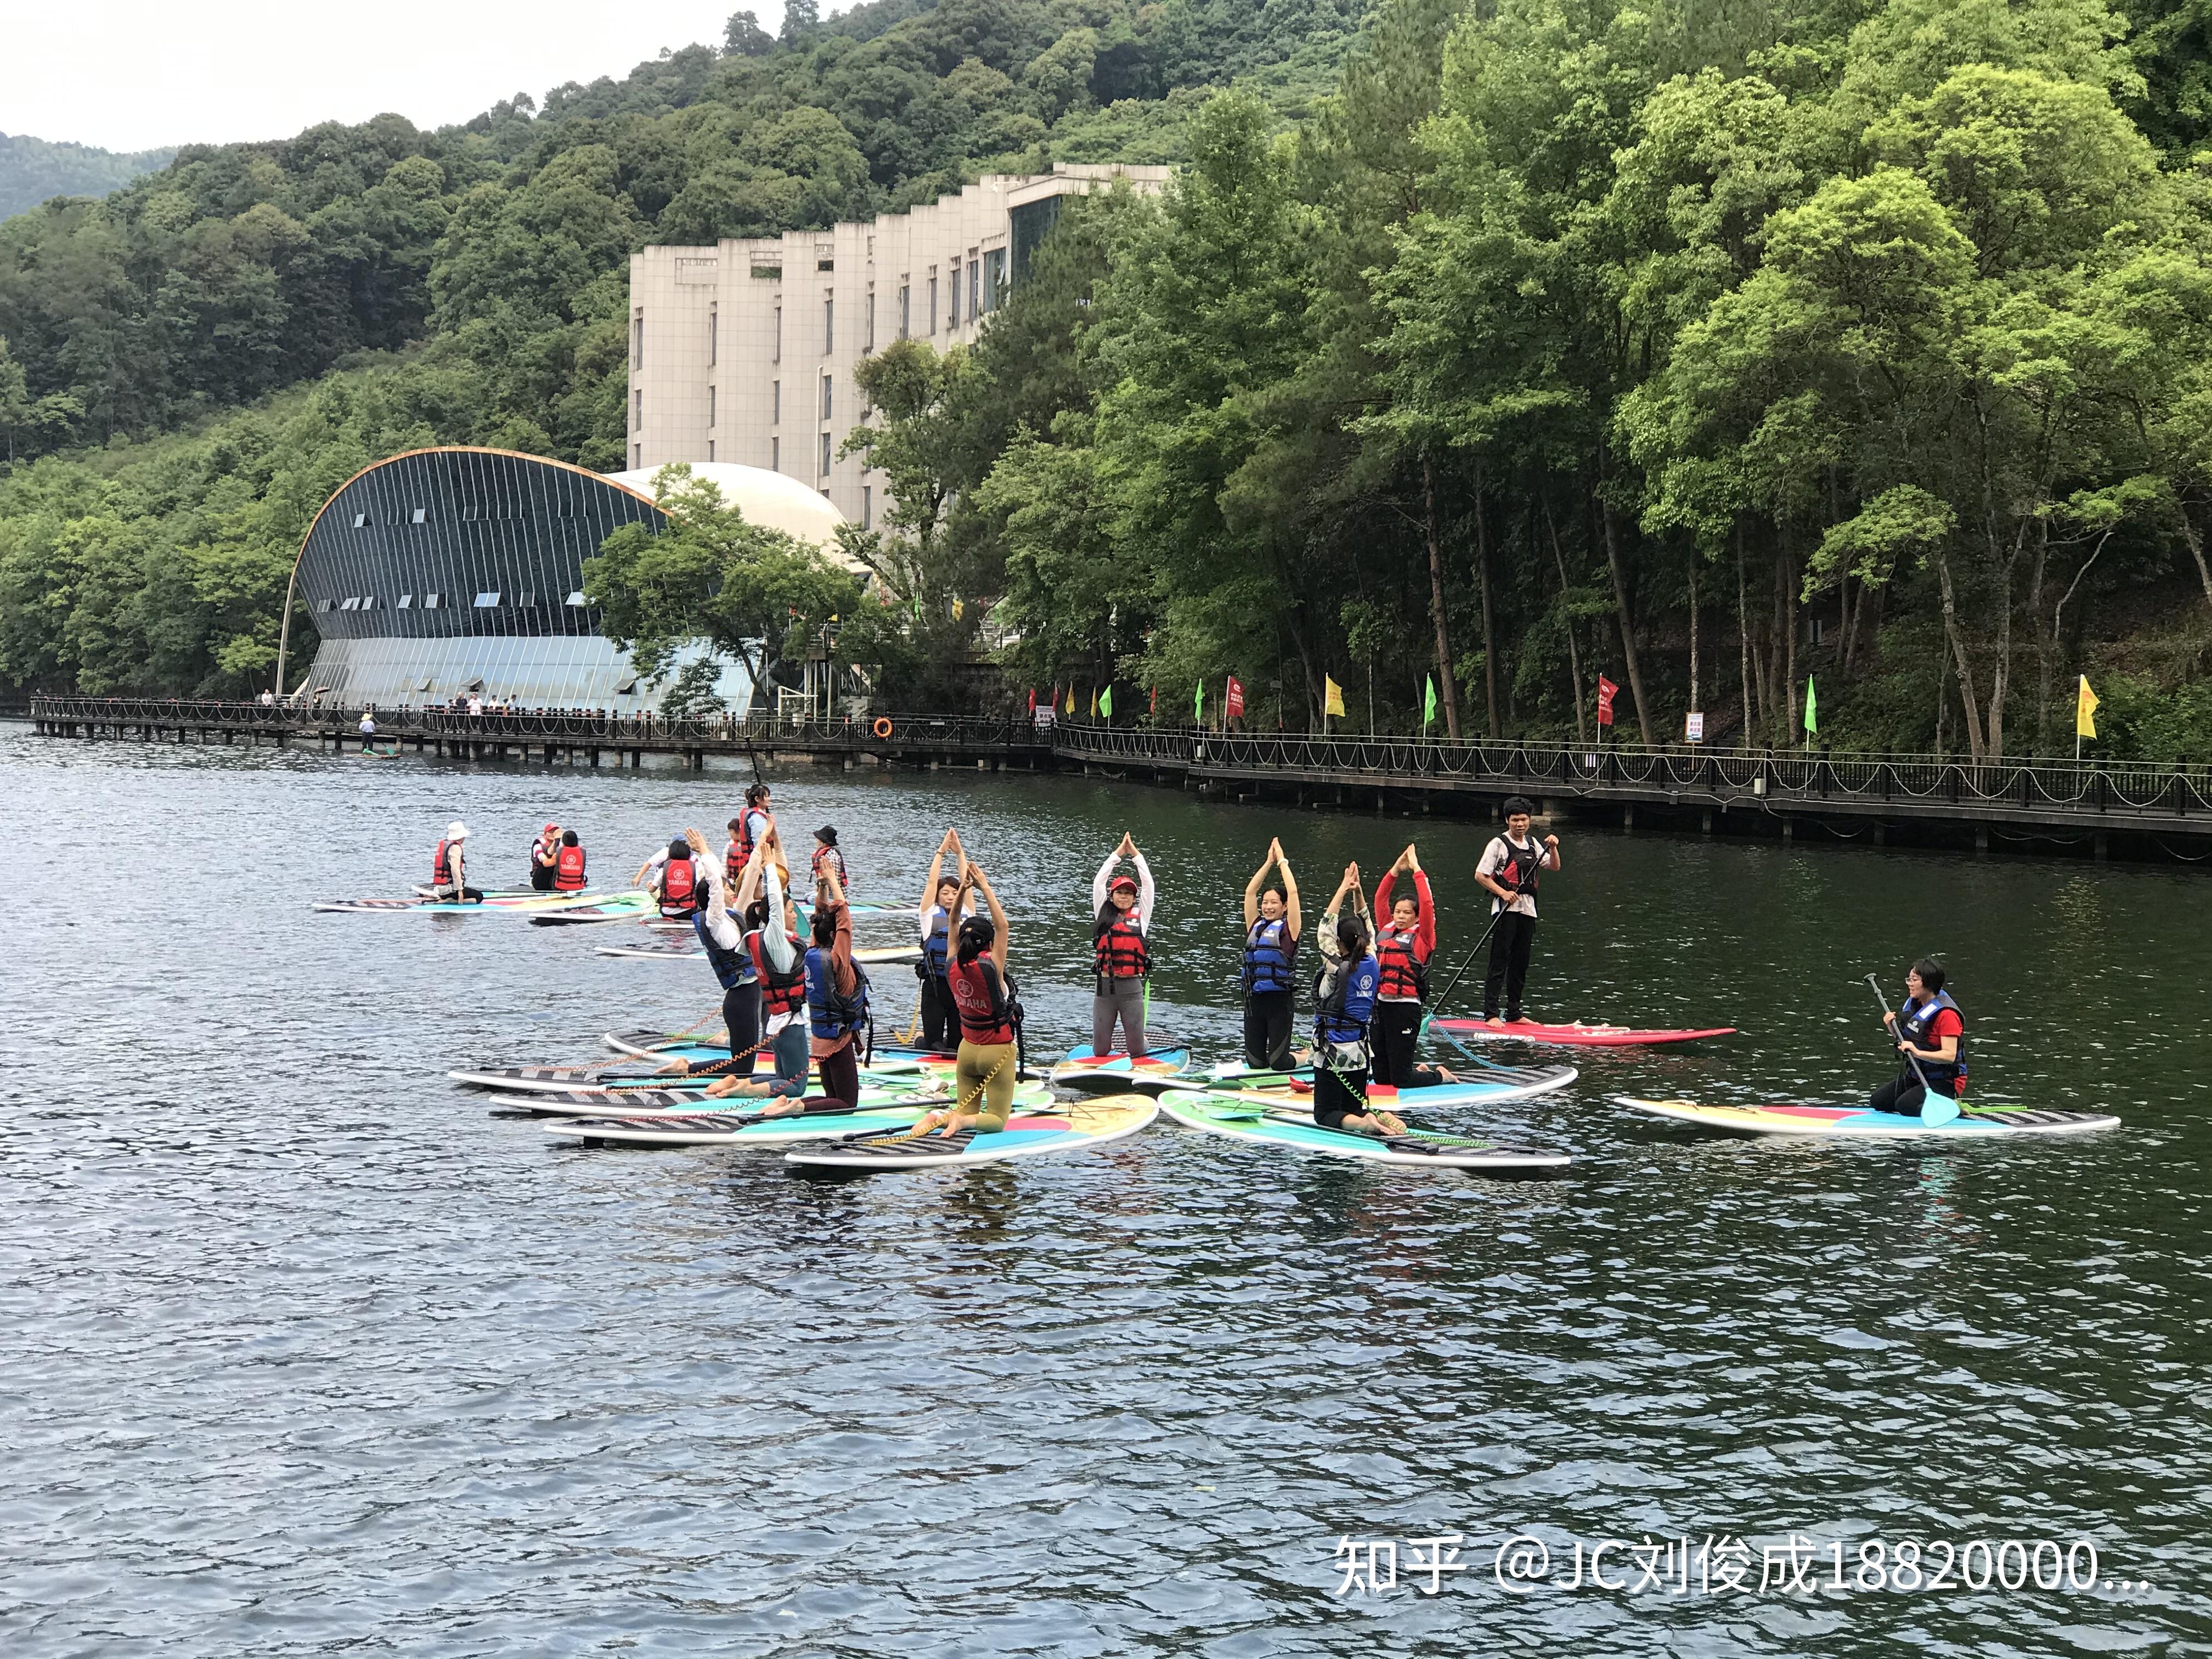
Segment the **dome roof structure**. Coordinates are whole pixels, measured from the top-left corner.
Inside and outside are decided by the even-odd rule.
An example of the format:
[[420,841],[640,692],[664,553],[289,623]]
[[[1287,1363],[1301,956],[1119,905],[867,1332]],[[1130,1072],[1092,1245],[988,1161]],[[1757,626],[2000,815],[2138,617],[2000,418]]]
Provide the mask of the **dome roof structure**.
[[[726,503],[739,511],[748,522],[786,532],[799,540],[815,545],[842,567],[865,574],[865,568],[838,553],[836,543],[836,530],[848,520],[825,495],[794,478],[770,470],[725,462],[690,462],[691,477],[714,483]],[[655,500],[656,483],[662,468],[629,470],[605,475],[609,482]]]

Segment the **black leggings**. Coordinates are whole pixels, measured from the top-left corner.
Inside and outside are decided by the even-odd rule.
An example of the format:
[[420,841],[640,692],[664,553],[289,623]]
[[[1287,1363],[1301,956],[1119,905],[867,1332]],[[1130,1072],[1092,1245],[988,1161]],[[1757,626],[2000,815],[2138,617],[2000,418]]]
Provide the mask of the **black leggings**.
[[1370,1034],[1373,1081],[1401,1088],[1415,1086],[1415,1060],[1423,1011],[1419,1002],[1376,1000],[1374,1006]]
[[[1923,1109],[1927,1091],[1917,1077],[1905,1073],[1875,1089],[1869,1099],[1869,1109],[1917,1117]],[[1940,1079],[1935,1081],[1936,1092],[1954,1100],[1958,1097],[1955,1080]]]
[[947,979],[942,975],[931,975],[921,981],[920,1007],[922,1046],[928,1050],[944,1053],[954,1052],[960,1036],[956,1011]]
[[1340,1127],[1346,1115],[1366,1115],[1365,1091],[1369,1076],[1367,1070],[1343,1071],[1331,1069],[1317,1054],[1315,1073],[1313,1116],[1317,1126],[1332,1129]]
[[1510,910],[1500,915],[1492,933],[1484,994],[1484,1018],[1496,1018],[1502,1006],[1509,1020],[1520,1018],[1536,918]]
[[1286,989],[1249,993],[1244,1008],[1244,1056],[1247,1065],[1255,1069],[1287,1070],[1291,1067],[1294,1012],[1294,993]]
[[855,1109],[860,1090],[858,1071],[858,1039],[849,1041],[832,1054],[821,1057],[815,1062],[825,1110],[830,1102],[841,1103],[847,1112]]
[[762,990],[757,981],[726,989],[723,999],[722,1013],[732,1059],[728,1073],[749,1077],[753,1074],[757,1052],[763,1037]]

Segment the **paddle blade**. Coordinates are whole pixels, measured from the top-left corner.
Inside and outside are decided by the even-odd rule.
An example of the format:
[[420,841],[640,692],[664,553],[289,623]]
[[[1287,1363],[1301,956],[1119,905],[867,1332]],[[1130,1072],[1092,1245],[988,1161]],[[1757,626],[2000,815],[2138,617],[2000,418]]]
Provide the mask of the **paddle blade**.
[[1920,1116],[1923,1127],[1940,1127],[1951,1123],[1960,1115],[1960,1108],[1955,1100],[1930,1090],[1925,1094]]

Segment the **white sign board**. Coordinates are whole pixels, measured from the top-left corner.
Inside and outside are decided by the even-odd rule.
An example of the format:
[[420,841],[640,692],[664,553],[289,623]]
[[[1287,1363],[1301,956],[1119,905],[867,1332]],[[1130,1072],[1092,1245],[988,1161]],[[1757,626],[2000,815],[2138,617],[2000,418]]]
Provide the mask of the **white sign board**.
[[1705,716],[1702,712],[1692,711],[1686,714],[1686,742],[1695,744],[1703,743],[1705,732]]

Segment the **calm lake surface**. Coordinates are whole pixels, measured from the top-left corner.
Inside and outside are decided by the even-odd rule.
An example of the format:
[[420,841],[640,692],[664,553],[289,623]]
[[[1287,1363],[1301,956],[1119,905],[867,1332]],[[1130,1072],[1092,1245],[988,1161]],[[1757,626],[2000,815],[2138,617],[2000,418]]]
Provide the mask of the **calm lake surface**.
[[[1521,1184],[1294,1158],[1160,1125],[1093,1156],[833,1184],[797,1178],[772,1156],[580,1150],[445,1083],[451,1065],[598,1057],[606,1029],[694,1020],[717,1000],[707,967],[595,957],[614,929],[532,929],[511,918],[318,915],[315,898],[404,893],[449,817],[470,822],[472,874],[519,883],[538,823],[576,824],[605,879],[690,823],[719,837],[744,780],[45,740],[0,726],[0,840],[16,883],[0,979],[0,1651],[24,1654],[1463,1655],[2203,1654],[2212,1643],[2208,1498],[2208,874],[1643,836],[1561,823],[1565,871],[1545,883],[1531,1012],[1655,1025],[1738,1024],[1741,1036],[1674,1053],[1584,1056],[1576,1086],[1483,1123],[1581,1156],[1565,1179]],[[1126,826],[1159,875],[1155,1021],[1212,1058],[1235,1048],[1238,896],[1272,834],[1283,837],[1315,916],[1348,858],[1378,873],[1413,836],[1438,885],[1447,963],[1474,938],[1480,827],[1219,805],[1104,781],[790,769],[774,778],[787,835],[837,823],[862,897],[910,897],[950,822],[1009,897],[1034,1055],[1088,1036],[1088,878]],[[2124,1133],[1947,1150],[1717,1141],[1627,1121],[1613,1093],[1827,1099],[1861,1094],[1891,1066],[1861,975],[1942,948],[1972,1024],[1977,1094],[2120,1112]],[[2096,1589],[1857,1589],[1860,1545],[1869,1540],[2093,1541]],[[1747,1589],[1643,1585],[1639,1542],[1745,1540]],[[1342,1539],[1400,1545],[1397,1588],[1343,1597]],[[1546,1542],[1559,1583],[1515,1594],[1496,1583],[1498,1547],[1522,1533]],[[1795,1532],[1818,1551],[1810,1593],[1756,1588]],[[1431,1596],[1407,1541],[1455,1533],[1463,1553]],[[1605,1588],[1565,1588],[1576,1545],[1612,1540]],[[896,966],[876,975],[902,1016],[914,981]]]

